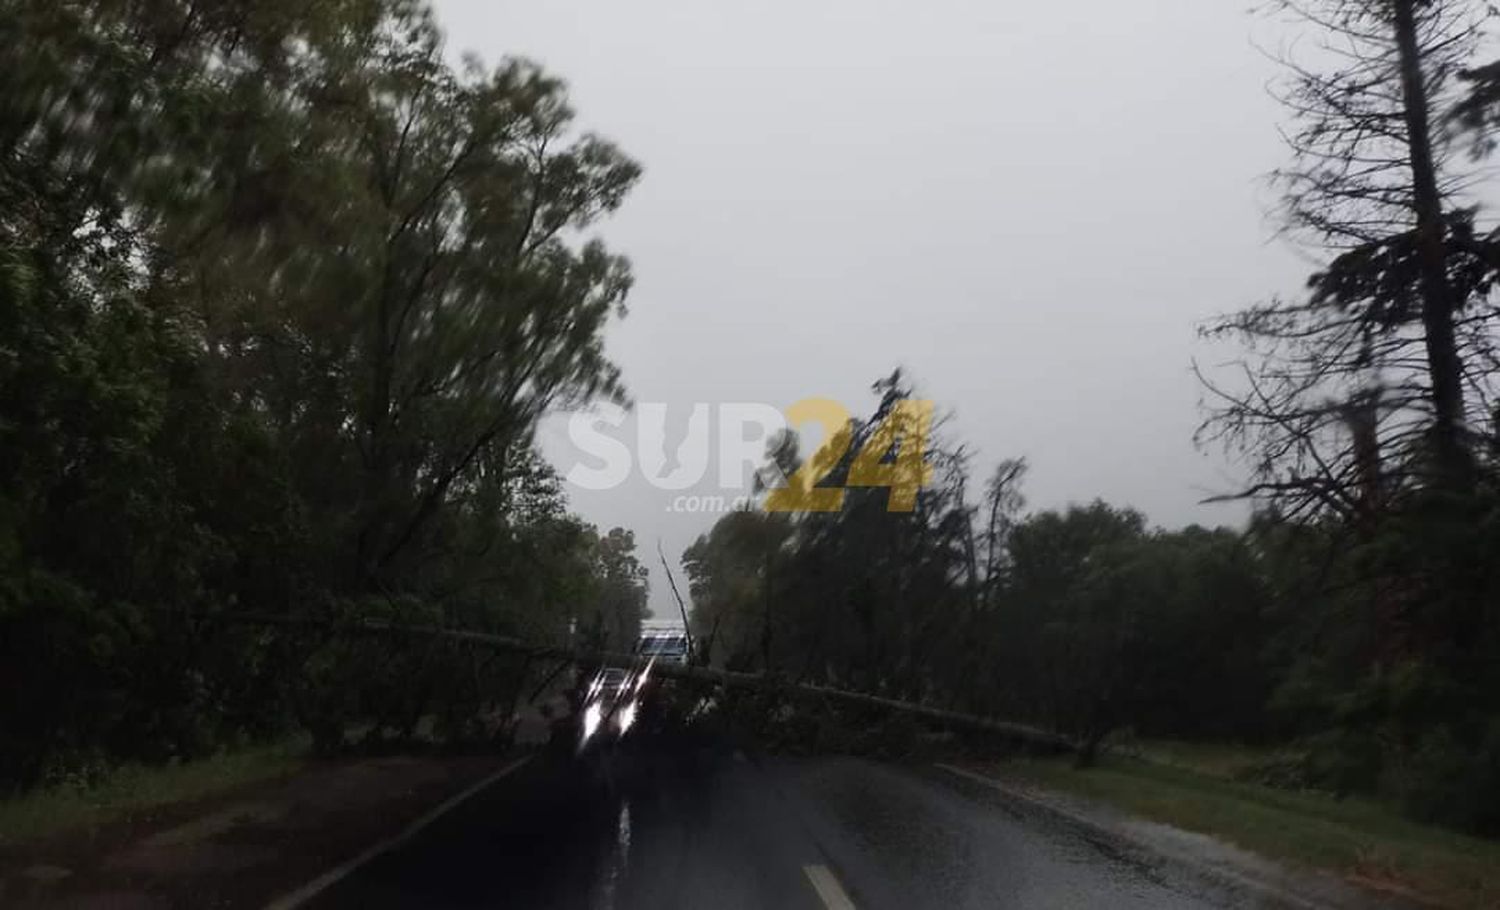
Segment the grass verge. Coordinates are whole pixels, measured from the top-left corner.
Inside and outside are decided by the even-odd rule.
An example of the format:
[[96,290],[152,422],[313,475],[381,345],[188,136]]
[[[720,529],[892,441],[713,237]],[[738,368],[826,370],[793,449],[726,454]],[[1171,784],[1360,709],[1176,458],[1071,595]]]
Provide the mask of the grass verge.
[[1500,906],[1500,843],[1411,822],[1383,803],[1351,797],[1340,800],[1321,793],[1285,791],[1230,779],[1224,771],[1236,765],[1222,749],[1213,751],[1213,760],[1194,766],[1191,750],[1177,749],[1171,763],[1121,756],[1106,756],[1097,767],[1078,771],[1066,759],[1017,759],[993,767],[1002,776],[1116,806],[1132,814],[1217,837],[1267,857],[1287,863],[1331,871],[1362,884],[1405,895],[1436,906],[1474,908]]
[[88,788],[61,788],[35,791],[0,802],[0,845],[12,846],[70,830],[92,828],[161,806],[210,796],[242,785],[290,774],[304,764],[308,751],[307,744],[298,740],[228,752],[204,759],[166,766],[122,766],[111,773],[98,785]]

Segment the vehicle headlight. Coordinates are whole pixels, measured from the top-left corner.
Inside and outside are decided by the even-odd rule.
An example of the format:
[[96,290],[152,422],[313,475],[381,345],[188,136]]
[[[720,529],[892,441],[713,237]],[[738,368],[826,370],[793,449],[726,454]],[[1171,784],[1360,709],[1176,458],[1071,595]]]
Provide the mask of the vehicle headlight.
[[617,721],[619,732],[623,734],[630,729],[633,724],[636,717],[637,705],[633,700],[618,711]]
[[601,710],[599,704],[595,702],[588,705],[583,716],[583,737],[585,741],[592,737],[598,730],[601,719]]

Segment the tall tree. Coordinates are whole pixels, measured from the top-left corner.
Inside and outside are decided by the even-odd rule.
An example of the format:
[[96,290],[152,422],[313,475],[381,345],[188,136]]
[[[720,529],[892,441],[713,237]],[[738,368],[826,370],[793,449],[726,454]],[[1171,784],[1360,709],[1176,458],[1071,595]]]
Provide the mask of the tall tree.
[[[1369,504],[1370,471],[1377,468],[1384,486],[1462,489],[1472,482],[1472,440],[1466,417],[1470,403],[1489,402],[1494,392],[1486,364],[1493,362],[1492,315],[1484,302],[1496,275],[1464,192],[1472,178],[1439,120],[1458,98],[1458,78],[1480,46],[1483,10],[1467,0],[1308,0],[1276,4],[1322,38],[1312,62],[1287,61],[1291,75],[1282,97],[1296,124],[1287,134],[1295,162],[1275,176],[1284,191],[1288,230],[1332,254],[1326,266],[1311,277],[1306,299],[1273,301],[1227,317],[1209,326],[1208,334],[1243,340],[1255,355],[1239,384],[1210,383],[1219,404],[1205,428],[1255,453],[1253,493],[1275,500],[1293,517],[1321,512],[1350,517]],[[1375,421],[1379,458],[1372,458],[1369,433],[1350,433],[1350,408],[1362,409],[1361,427]]]
[[1496,710],[1493,652],[1500,625],[1495,596],[1500,580],[1476,548],[1494,545],[1496,451],[1469,415],[1493,413],[1500,367],[1492,293],[1500,264],[1497,236],[1480,209],[1482,166],[1463,151],[1487,151],[1492,70],[1474,65],[1485,44],[1488,7],[1468,0],[1308,0],[1277,5],[1322,39],[1312,60],[1292,67],[1284,99],[1297,125],[1288,134],[1294,164],[1278,174],[1291,231],[1329,252],[1327,264],[1309,278],[1306,298],[1261,305],[1216,322],[1207,332],[1244,341],[1252,353],[1240,384],[1211,383],[1218,405],[1204,429],[1252,454],[1254,478],[1248,491],[1302,529],[1259,537],[1313,542],[1328,551],[1309,574],[1322,587],[1313,598],[1322,628],[1291,621],[1278,648],[1298,652],[1285,689],[1321,695],[1322,723],[1338,732],[1341,765],[1360,768],[1361,786],[1399,779],[1400,794],[1457,819],[1459,780],[1493,819],[1492,756],[1490,725]]
[[596,539],[592,548],[594,587],[581,607],[579,623],[585,642],[589,647],[628,651],[632,649],[639,636],[641,624],[647,612],[648,582],[649,572],[637,556],[634,532],[623,528],[614,528]]

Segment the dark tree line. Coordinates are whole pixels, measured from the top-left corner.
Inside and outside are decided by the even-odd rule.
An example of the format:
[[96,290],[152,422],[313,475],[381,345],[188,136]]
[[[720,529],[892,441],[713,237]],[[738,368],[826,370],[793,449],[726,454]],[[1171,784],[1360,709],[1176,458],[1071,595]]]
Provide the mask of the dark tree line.
[[427,5],[419,0],[3,0],[0,4],[0,694],[0,782],[24,785],[84,773],[123,759],[178,759],[301,724],[333,747],[359,727],[379,736],[407,733],[442,704],[450,728],[470,727],[523,668],[480,655],[379,645],[234,625],[228,618],[250,612],[319,620],[380,617],[557,638],[574,628],[626,641],[644,609],[644,580],[624,531],[601,536],[568,514],[558,479],[532,448],[532,428],[546,409],[621,392],[617,369],[603,355],[603,329],[622,312],[631,271],[588,232],[623,201],[640,168],[606,141],[578,130],[562,83],[526,62],[450,67]]
[[[1002,461],[974,497],[972,457],[947,437],[941,422],[926,440],[925,459],[934,470],[910,511],[893,510],[888,489],[848,487],[838,511],[738,511],[727,515],[683,554],[694,602],[694,635],[731,668],[766,669],[789,678],[1055,727],[1096,748],[1105,735],[1128,725],[1146,733],[1192,736],[1269,736],[1272,723],[1263,712],[1273,684],[1259,651],[1269,630],[1270,592],[1255,544],[1239,532],[1193,528],[1174,533],[1150,528],[1141,514],[1097,501],[1059,511],[1024,512],[1025,460]],[[858,418],[810,460],[843,451],[820,483],[829,488],[845,485],[855,455],[913,390],[899,372],[874,386],[880,401],[870,418]],[[785,470],[802,464],[794,444],[783,440],[770,455]],[[910,445],[909,427],[898,427],[893,442]]]

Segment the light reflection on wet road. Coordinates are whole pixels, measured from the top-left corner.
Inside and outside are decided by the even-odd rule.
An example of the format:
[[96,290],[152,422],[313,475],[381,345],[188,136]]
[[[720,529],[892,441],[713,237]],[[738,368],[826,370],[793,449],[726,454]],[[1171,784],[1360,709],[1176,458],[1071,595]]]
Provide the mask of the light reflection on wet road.
[[983,789],[933,769],[905,768],[849,758],[752,760],[727,748],[640,741],[612,755],[588,762],[536,761],[450,813],[400,849],[368,865],[321,896],[314,907],[491,907],[623,910],[674,908],[827,910],[843,901],[862,910],[934,908],[1193,908],[1235,905],[1233,899],[1034,819],[1018,816]]

